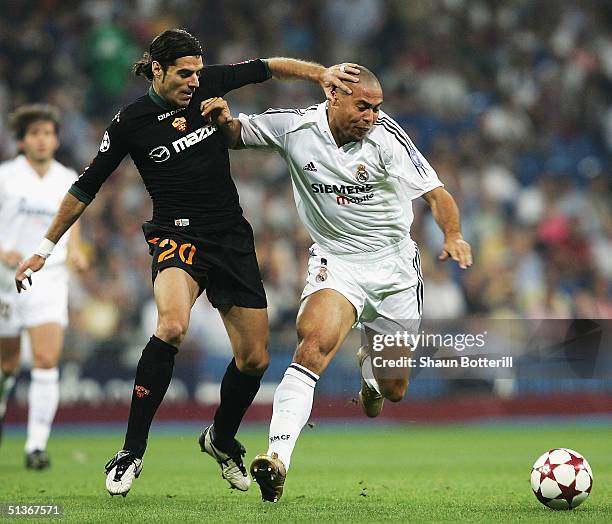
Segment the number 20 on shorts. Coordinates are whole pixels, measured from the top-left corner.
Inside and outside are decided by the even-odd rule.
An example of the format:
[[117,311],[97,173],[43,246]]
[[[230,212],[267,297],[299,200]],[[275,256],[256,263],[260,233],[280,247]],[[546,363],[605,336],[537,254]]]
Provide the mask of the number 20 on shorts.
[[158,255],[158,263],[173,258],[178,247],[178,254],[181,261],[192,266],[194,255],[196,251],[196,247],[190,243],[184,243],[179,245],[176,241],[166,238],[159,243],[159,248],[170,246]]

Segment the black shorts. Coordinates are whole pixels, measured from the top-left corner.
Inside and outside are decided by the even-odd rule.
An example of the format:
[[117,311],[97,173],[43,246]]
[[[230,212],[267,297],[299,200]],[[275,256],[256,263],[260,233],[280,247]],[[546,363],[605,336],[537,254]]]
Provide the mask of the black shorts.
[[201,233],[189,227],[174,227],[160,226],[147,221],[143,225],[144,236],[149,246],[149,252],[152,256],[152,278],[154,282],[158,273],[167,267],[177,267],[182,269],[194,278],[200,287],[200,294],[205,288],[208,299],[215,308],[225,305],[233,305],[250,308],[267,308],[267,302],[255,252],[252,227],[243,217],[239,222],[224,231],[211,233]]

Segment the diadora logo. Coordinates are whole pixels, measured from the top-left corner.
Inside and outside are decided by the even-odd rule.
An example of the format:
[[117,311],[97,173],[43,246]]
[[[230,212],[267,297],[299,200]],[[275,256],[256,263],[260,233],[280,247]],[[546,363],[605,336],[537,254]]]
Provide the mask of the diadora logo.
[[186,108],[179,108],[181,109],[176,109],[169,112],[164,113],[157,116],[159,122],[179,112],[184,110]]
[[172,125],[174,128],[183,133],[187,131],[187,125],[186,118],[184,117],[178,117],[173,120]]
[[303,167],[303,170],[311,172],[316,172],[317,170],[316,166],[315,165],[312,161],[308,163]]
[[200,128],[173,142],[172,143],[173,147],[176,152],[180,152],[200,142],[215,132],[218,128],[213,124],[208,124]]
[[269,438],[269,439],[271,443],[282,440],[284,441],[289,440],[290,436],[291,435],[287,434],[285,435],[277,435],[270,437]]
[[169,149],[165,146],[158,146],[151,150],[149,154],[149,158],[155,162],[158,163],[164,162],[169,159],[170,153]]

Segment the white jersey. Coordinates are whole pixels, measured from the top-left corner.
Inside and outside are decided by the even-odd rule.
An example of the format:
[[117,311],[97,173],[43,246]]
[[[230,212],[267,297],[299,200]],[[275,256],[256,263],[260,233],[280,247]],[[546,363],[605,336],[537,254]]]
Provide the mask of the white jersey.
[[[60,206],[61,202],[71,185],[77,178],[76,172],[53,160],[47,172],[41,177],[37,174],[22,154],[14,159],[0,164],[0,247],[3,251],[14,250],[26,257],[34,252],[45,235]],[[45,267],[57,265],[66,262],[68,235],[63,235],[47,261]]]
[[360,254],[379,251],[408,238],[413,217],[412,200],[437,187],[443,186],[434,170],[416,148],[408,136],[394,120],[381,111],[376,123],[363,140],[337,146],[328,125],[326,102],[306,109],[271,109],[260,115],[238,115],[242,125],[241,138],[246,147],[274,149],[284,157],[289,167],[298,213],[313,240],[326,251],[335,255]]

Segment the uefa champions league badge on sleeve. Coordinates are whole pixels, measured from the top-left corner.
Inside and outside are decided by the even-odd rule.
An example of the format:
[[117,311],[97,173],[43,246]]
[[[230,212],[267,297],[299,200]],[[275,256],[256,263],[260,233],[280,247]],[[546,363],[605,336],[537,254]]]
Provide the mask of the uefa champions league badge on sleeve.
[[360,183],[365,183],[369,178],[365,165],[361,164],[359,164],[356,171],[355,176],[356,180]]

